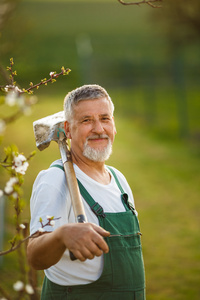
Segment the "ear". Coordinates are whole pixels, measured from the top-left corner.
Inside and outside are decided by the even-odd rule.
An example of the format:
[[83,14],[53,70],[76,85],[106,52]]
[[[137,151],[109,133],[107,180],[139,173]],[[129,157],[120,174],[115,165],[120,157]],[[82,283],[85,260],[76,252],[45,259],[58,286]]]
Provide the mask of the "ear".
[[67,121],[65,121],[64,124],[64,130],[67,138],[70,139],[71,139],[70,127],[70,123]]

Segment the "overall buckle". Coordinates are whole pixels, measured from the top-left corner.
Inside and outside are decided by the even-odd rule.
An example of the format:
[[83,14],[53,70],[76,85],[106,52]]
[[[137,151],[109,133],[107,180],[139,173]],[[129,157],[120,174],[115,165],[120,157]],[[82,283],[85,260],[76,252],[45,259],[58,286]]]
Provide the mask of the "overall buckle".
[[91,210],[97,215],[95,216],[100,216],[104,218],[106,217],[106,216],[103,209],[98,203],[99,202],[95,202],[95,204],[91,206]]

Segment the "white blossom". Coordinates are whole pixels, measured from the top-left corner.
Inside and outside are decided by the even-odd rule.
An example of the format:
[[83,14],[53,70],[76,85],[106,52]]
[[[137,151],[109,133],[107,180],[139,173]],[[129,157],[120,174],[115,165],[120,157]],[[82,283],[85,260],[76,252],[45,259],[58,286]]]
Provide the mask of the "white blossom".
[[28,294],[34,294],[34,290],[32,286],[30,284],[26,284],[25,289]]
[[52,216],[46,215],[48,216],[45,217],[49,220],[50,220],[54,217]]
[[18,183],[18,178],[16,177],[11,177],[8,182],[7,182],[5,187],[4,190],[6,194],[11,194],[14,190],[13,188],[14,184]]
[[13,285],[13,289],[16,291],[22,291],[24,288],[24,283],[22,281],[18,281]]
[[2,119],[0,119],[0,134],[1,134],[5,131],[6,127],[6,124],[4,120]]
[[42,233],[43,231],[44,233],[44,229],[42,227],[37,230]]
[[15,91],[12,91],[8,92],[5,98],[5,103],[9,106],[13,106],[17,104],[17,99],[18,95]]
[[13,185],[19,182],[18,178],[16,177],[11,177],[9,181],[6,183],[9,185]]
[[55,72],[51,72],[48,74],[52,77],[53,76]]
[[23,224],[21,224],[18,226],[22,229],[25,229],[27,227]]
[[5,102],[7,105],[13,107],[11,106],[18,105],[20,107],[24,107],[25,103],[25,100],[23,95],[20,95],[20,92],[23,92],[17,87],[11,87],[9,90],[9,86],[5,88],[8,93],[7,94],[5,98]]
[[9,85],[7,85],[4,87],[4,91],[7,92],[9,91]]
[[53,228],[55,226],[55,222],[56,221],[52,220],[51,219],[50,224]]
[[16,192],[15,191],[12,195],[13,198],[16,199],[18,198],[18,193]]
[[24,175],[25,175],[25,173],[29,165],[29,164],[30,163],[26,162],[24,163],[23,164],[23,165],[16,168],[15,167],[16,172],[21,174]]
[[24,155],[20,154],[18,156],[14,156],[13,165],[13,167],[11,168],[15,169],[16,172],[21,174],[24,175],[29,165],[30,164],[26,161],[26,157]]
[[11,194],[13,191],[13,187],[11,186],[6,186],[4,189],[5,193],[7,194]]
[[21,166],[22,162],[26,161],[26,157],[24,155],[20,154],[18,156],[14,156],[14,163],[16,167]]

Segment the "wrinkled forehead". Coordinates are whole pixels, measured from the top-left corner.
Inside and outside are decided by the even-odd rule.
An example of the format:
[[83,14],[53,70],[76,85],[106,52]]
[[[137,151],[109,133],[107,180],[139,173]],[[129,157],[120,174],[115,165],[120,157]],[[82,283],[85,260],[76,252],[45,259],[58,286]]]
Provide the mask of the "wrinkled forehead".
[[104,114],[113,115],[113,109],[114,111],[112,104],[109,100],[109,99],[105,97],[100,97],[102,98],[83,99],[79,100],[78,102],[73,104],[73,115],[78,114],[76,113],[83,114],[90,114],[94,113],[99,114]]
[[87,108],[93,107],[99,105],[101,108],[101,104],[102,106],[104,102],[105,103],[111,111],[112,115],[113,115],[114,110],[114,106],[111,100],[108,98],[104,96],[102,97],[87,99],[80,99],[75,103],[73,103],[72,107],[73,111],[79,109],[84,108],[84,106],[87,106]]

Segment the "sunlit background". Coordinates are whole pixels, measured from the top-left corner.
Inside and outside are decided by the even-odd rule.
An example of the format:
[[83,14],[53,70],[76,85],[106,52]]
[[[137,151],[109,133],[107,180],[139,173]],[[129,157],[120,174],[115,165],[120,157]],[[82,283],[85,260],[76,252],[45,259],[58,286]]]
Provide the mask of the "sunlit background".
[[[164,3],[157,3],[163,8],[153,8],[147,5],[121,5],[117,0],[97,1],[66,1],[26,0],[22,1],[0,0],[0,86],[7,83],[7,75],[6,68],[9,64],[9,59],[13,57],[17,73],[16,80],[20,87],[28,88],[30,82],[37,83],[44,78],[49,78],[49,73],[53,71],[59,72],[62,66],[72,69],[68,76],[59,77],[56,83],[45,86],[34,92],[38,99],[38,103],[34,107],[31,115],[23,117],[7,128],[0,152],[3,158],[3,146],[16,143],[20,151],[27,155],[36,148],[32,126],[33,121],[62,110],[63,98],[67,92],[83,84],[96,83],[106,88],[115,105],[115,118],[117,133],[113,149],[113,154],[108,163],[116,167],[124,173],[133,191],[136,207],[139,213],[146,273],[148,300],[196,300],[200,299],[200,283],[199,190],[199,178],[200,100],[200,0],[169,0]],[[53,144],[43,152],[38,151],[30,166],[25,178],[24,197],[27,204],[24,211],[24,219],[29,220],[29,200],[34,179],[41,169],[48,168],[52,160],[59,158],[58,146]],[[0,280],[5,287],[10,287],[17,278],[17,269],[14,255],[10,254],[0,260]],[[10,206],[6,202],[1,211],[1,241],[4,236],[4,248],[9,238],[13,213]],[[1,169],[0,174],[0,189],[6,180]]]

